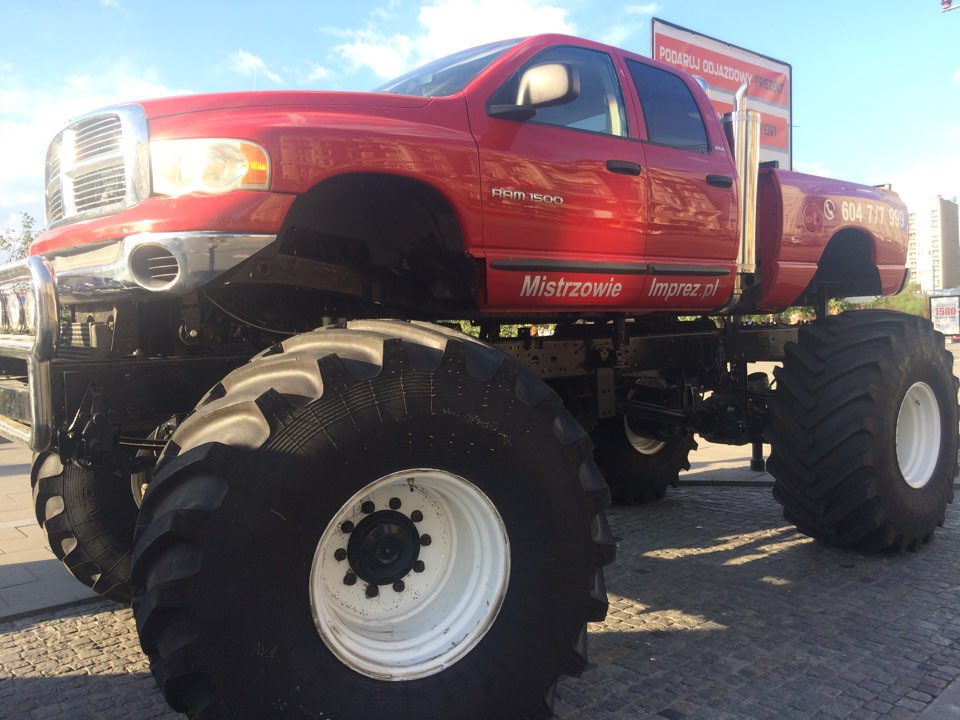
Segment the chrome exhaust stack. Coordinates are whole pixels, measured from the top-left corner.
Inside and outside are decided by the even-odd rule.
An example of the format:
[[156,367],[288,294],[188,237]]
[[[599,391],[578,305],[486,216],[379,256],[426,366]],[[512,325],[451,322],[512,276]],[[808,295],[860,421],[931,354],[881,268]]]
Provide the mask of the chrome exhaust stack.
[[734,111],[723,116],[723,124],[728,144],[734,154],[738,186],[740,231],[737,276],[733,297],[728,305],[732,306],[737,303],[745,290],[755,284],[756,262],[756,239],[757,193],[759,171],[760,123],[760,113],[746,109],[747,85],[743,83],[735,94]]

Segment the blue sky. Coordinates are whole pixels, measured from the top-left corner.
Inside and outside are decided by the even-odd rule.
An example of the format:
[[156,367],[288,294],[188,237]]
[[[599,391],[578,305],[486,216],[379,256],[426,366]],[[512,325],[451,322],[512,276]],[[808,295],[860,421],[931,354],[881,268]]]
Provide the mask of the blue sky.
[[2,0],[3,41],[0,45],[0,151],[5,162],[0,178],[0,229],[16,226],[19,211],[29,211],[43,225],[42,194],[43,157],[48,141],[71,117],[110,103],[179,93],[265,89],[323,89],[366,90],[424,61],[491,40],[543,32],[567,32],[650,54],[650,19],[654,16],[788,62],[793,66],[794,169],[872,184],[891,181],[910,201],[935,195],[960,196],[960,10],[941,13],[939,0],[904,0],[775,2],[660,0],[654,3],[600,0],[361,0],[347,2],[279,0],[252,2],[89,0]]

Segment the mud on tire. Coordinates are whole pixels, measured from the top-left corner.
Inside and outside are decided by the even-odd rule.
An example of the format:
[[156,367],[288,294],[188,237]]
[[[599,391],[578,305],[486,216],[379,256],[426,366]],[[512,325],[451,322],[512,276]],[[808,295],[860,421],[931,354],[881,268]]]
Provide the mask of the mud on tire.
[[[298,336],[261,354],[215,387],[174,434],[143,502],[133,561],[134,611],[143,646],[168,703],[195,718],[274,717],[514,718],[549,717],[558,674],[579,674],[585,666],[586,621],[605,616],[606,600],[601,566],[613,560],[613,544],[603,512],[610,495],[591,457],[591,442],[551,390],[506,356],[468,338],[433,326],[372,320]],[[505,560],[470,575],[444,566],[442,547],[454,553],[471,543],[462,532],[459,545],[448,542],[462,523],[477,525],[480,538],[505,533],[490,553]],[[468,595],[485,593],[493,610],[465,616],[429,579],[447,573]],[[394,636],[413,645],[436,643],[441,635],[408,619],[419,615],[453,627],[454,642],[437,644],[436,654],[408,651],[389,641]],[[336,642],[330,635],[330,618],[343,630]],[[460,555],[467,567],[485,553]],[[425,528],[436,528],[431,542],[424,542]]]
[[803,533],[833,545],[867,551],[912,550],[930,540],[935,528],[943,523],[946,504],[952,501],[952,482],[957,473],[957,380],[952,373],[953,357],[944,347],[944,339],[926,319],[885,311],[857,311],[818,320],[800,329],[797,343],[788,345],[783,367],[776,371],[777,386],[771,406],[772,453],[767,467],[775,478],[774,497],[784,506],[784,516]]
[[56,453],[44,452],[35,458],[31,474],[31,482],[36,516],[47,537],[50,548],[76,579],[102,596],[123,604],[130,604],[131,597],[128,583],[134,532],[138,510],[129,479],[108,468],[86,468],[71,464],[64,467]]

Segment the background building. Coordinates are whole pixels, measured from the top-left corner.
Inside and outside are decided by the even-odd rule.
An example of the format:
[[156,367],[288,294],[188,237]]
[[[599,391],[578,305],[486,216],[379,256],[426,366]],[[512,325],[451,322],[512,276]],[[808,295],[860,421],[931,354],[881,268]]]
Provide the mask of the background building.
[[909,215],[909,241],[907,262],[911,272],[911,278],[916,281],[924,292],[960,287],[960,226],[958,222],[958,206],[956,198],[950,200],[937,196],[930,204],[911,204]]

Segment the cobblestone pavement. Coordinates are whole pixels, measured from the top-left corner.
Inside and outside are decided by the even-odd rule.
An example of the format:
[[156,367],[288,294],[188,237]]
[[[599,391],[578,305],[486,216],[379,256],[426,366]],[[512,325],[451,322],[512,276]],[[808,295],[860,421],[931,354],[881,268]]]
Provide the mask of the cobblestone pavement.
[[[618,562],[607,572],[611,610],[606,622],[590,626],[591,668],[579,679],[566,679],[558,689],[557,716],[566,720],[656,719],[685,720],[883,718],[950,718],[939,711],[943,698],[935,700],[960,673],[960,513],[952,506],[933,542],[916,553],[899,556],[864,556],[825,548],[800,535],[784,522],[768,488],[684,488],[672,490],[665,501],[646,507],[612,509],[611,526],[620,543]],[[0,624],[0,718],[179,718],[163,704],[137,642],[131,611],[99,600],[91,604]]]

